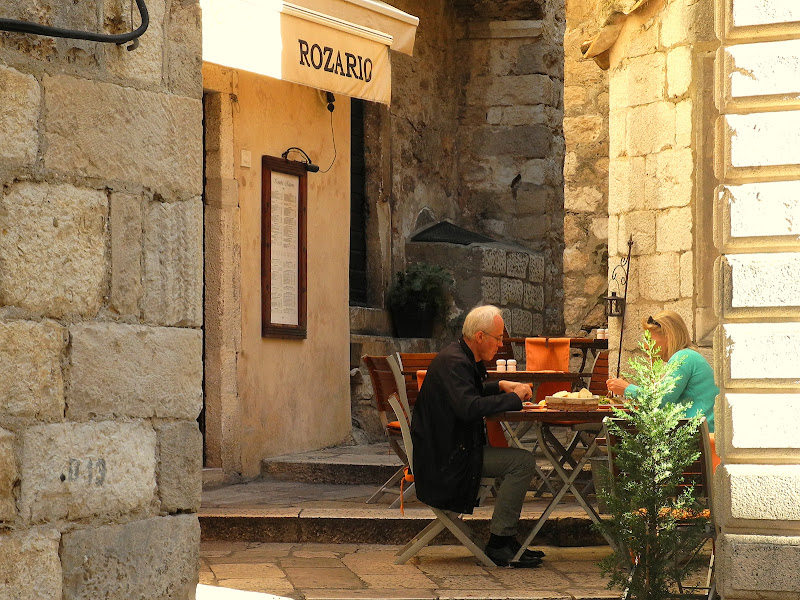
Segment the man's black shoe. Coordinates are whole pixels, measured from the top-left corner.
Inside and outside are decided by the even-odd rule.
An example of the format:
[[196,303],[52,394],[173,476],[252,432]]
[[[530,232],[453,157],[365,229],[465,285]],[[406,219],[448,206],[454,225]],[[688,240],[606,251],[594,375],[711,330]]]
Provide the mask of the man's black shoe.
[[[542,559],[545,555],[544,551],[526,549],[524,553],[522,554],[521,559],[528,559],[537,558]],[[522,545],[512,536],[507,544],[514,550],[515,554],[518,552]]]
[[487,556],[498,566],[509,566],[517,568],[533,568],[537,567],[542,563],[541,558],[537,557],[532,557],[526,558],[524,553],[519,561],[513,561],[516,552],[511,545],[507,545],[500,548],[494,548],[487,546],[485,551]]

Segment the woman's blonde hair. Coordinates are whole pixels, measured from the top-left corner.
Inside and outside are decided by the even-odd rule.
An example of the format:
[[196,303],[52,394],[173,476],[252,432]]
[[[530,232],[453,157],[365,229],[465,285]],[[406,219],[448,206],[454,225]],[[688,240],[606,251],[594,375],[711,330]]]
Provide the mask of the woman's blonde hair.
[[643,328],[649,331],[659,331],[663,333],[666,340],[667,359],[678,351],[692,346],[691,338],[687,326],[681,316],[676,312],[669,310],[663,310],[643,320]]

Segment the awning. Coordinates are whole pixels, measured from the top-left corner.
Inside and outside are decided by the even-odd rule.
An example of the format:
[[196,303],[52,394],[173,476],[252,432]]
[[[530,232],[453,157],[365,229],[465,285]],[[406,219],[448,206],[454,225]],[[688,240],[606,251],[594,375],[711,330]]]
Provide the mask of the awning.
[[391,96],[391,67],[388,53],[390,48],[408,54],[412,53],[418,19],[384,3],[373,0],[296,0],[292,3],[281,0],[200,0],[203,13],[203,60],[224,66],[248,71],[353,97],[389,104]]

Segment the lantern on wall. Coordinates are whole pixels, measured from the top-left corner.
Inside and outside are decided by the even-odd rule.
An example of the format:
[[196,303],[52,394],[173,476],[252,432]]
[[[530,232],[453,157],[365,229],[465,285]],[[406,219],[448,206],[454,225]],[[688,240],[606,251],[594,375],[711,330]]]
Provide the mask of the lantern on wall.
[[625,311],[626,299],[622,296],[618,296],[616,292],[612,291],[610,295],[605,297],[606,307],[606,315],[609,317],[622,317]]

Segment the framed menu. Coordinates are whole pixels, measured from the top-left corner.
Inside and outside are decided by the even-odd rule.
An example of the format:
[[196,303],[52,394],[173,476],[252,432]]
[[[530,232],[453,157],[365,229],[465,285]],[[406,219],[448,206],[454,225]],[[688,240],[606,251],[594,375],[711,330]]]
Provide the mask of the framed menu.
[[302,163],[269,156],[262,156],[262,251],[261,274],[262,337],[307,338],[307,171]]

